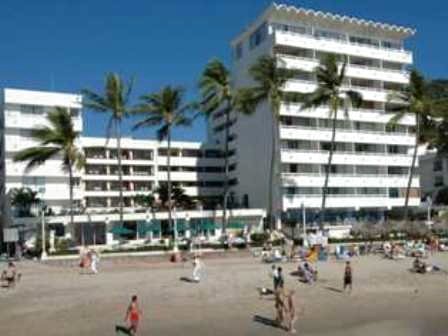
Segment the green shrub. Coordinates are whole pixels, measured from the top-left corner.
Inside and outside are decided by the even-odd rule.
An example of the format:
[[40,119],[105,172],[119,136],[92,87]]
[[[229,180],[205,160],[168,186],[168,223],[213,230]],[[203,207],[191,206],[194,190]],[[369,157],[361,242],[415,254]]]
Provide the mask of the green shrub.
[[251,241],[255,243],[256,244],[264,244],[267,240],[268,242],[269,237],[269,233],[263,232],[259,232],[261,233],[252,233],[250,236]]

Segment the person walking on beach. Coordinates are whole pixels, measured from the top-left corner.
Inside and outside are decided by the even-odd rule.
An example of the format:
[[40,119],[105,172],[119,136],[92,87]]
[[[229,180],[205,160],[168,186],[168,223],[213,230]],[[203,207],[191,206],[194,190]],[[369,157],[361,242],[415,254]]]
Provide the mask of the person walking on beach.
[[135,296],[132,296],[130,305],[128,307],[125,318],[125,323],[128,323],[129,327],[128,329],[130,334],[132,335],[136,335],[138,331],[139,322],[142,314],[142,312],[139,307],[137,300],[138,301],[136,294]]
[[347,261],[346,263],[344,273],[343,288],[344,292],[348,286],[349,289],[349,293],[351,293],[352,289],[352,281],[353,273],[350,261]]
[[194,258],[193,263],[193,272],[192,277],[195,282],[200,282],[201,278],[201,273],[200,275],[201,267],[202,267],[201,262],[199,256],[196,255]]
[[280,288],[274,291],[276,292],[274,293],[275,297],[274,303],[275,303],[276,316],[275,321],[276,325],[280,328],[284,328],[284,321],[285,313],[284,315],[285,309],[285,297],[283,288]]
[[94,250],[92,250],[91,253],[91,265],[90,263],[92,273],[95,274],[99,273],[98,272],[97,266],[99,259],[97,252]]
[[294,325],[297,319],[296,310],[294,299],[294,297],[295,291],[291,290],[285,295],[285,313],[287,320],[287,328],[290,333],[296,333],[296,331],[294,327]]

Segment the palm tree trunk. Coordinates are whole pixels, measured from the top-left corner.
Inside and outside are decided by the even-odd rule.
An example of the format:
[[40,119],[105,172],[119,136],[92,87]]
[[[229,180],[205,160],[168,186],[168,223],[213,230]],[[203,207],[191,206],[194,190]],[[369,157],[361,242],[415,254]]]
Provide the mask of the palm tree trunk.
[[327,165],[326,170],[324,185],[322,189],[322,199],[320,216],[319,221],[319,229],[322,230],[324,229],[325,214],[326,204],[326,199],[327,195],[329,178],[331,170],[332,160],[335,147],[336,125],[338,109],[335,102],[333,104],[332,133],[329,156]]
[[69,192],[70,212],[70,230],[73,230],[72,232],[74,231],[75,227],[74,226],[74,214],[73,187],[74,186],[73,175],[72,163],[70,161],[68,164],[69,184]]
[[122,174],[122,170],[121,149],[121,120],[117,119],[115,119],[116,127],[116,134],[117,148],[118,168],[119,190],[119,207],[120,223],[122,226],[124,222],[123,219],[123,208],[124,204],[123,197],[123,187],[122,180],[123,182]]
[[[168,224],[170,229],[173,228],[172,217],[172,195],[171,174],[171,127],[169,126],[167,133],[167,149],[168,147],[167,156],[167,180],[168,202]],[[176,234],[173,230],[173,235],[175,236]]]
[[409,210],[409,203],[410,191],[411,189],[415,166],[417,156],[419,139],[420,128],[420,124],[419,115],[417,114],[415,115],[416,123],[416,128],[415,143],[413,153],[412,161],[410,169],[408,182],[406,192],[405,200],[404,219],[404,220],[406,224],[408,220]]
[[228,221],[227,216],[228,199],[229,187],[229,156],[228,158],[229,150],[229,142],[230,124],[229,126],[230,120],[230,101],[227,99],[226,118],[225,139],[224,160],[225,160],[224,164],[225,174],[223,198],[223,208],[222,231],[222,235],[225,235],[226,233]]
[[274,196],[273,193],[275,188],[274,183],[275,183],[276,163],[276,147],[277,143],[278,123],[277,117],[273,113],[272,132],[272,145],[271,149],[270,172],[269,180],[268,197],[268,210],[269,226],[271,230],[275,230],[274,200]]

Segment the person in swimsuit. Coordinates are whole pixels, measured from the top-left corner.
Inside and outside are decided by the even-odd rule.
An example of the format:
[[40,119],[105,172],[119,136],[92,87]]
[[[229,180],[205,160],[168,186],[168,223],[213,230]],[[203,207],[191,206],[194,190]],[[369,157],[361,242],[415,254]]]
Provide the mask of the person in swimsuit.
[[296,310],[294,300],[294,296],[295,292],[291,289],[285,296],[285,314],[287,318],[287,328],[290,333],[296,333],[296,331],[294,327],[294,325],[297,319]]
[[136,295],[135,295],[133,296],[132,297],[131,302],[127,310],[125,320],[129,325],[129,331],[131,335],[136,335],[138,330],[139,321],[142,314],[141,310],[139,308]]
[[276,313],[275,324],[280,328],[284,328],[284,321],[285,315],[284,317],[285,307],[285,295],[284,290],[283,288],[279,288],[275,290],[275,301],[274,299]]
[[344,287],[343,285],[344,292],[348,286],[351,293],[352,289],[352,270],[351,266],[350,261],[347,261],[346,264],[344,274]]

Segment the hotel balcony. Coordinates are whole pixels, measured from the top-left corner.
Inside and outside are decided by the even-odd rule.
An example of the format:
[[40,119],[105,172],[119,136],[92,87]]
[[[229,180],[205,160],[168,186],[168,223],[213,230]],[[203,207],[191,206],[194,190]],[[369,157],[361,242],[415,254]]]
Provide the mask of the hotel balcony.
[[[368,165],[373,165],[382,166],[387,162],[387,166],[411,166],[412,160],[412,156],[408,155],[400,154],[372,153],[352,152],[334,152],[332,164],[359,165],[359,164]],[[322,164],[326,164],[328,161],[329,152],[324,150],[309,150],[289,149],[281,148],[281,159],[282,163],[299,163]]]
[[[409,83],[409,72],[401,70],[392,69],[354,64],[348,64],[346,70],[346,77],[386,81],[395,82],[405,84]],[[319,59],[295,56],[294,55],[278,54],[279,64],[282,67],[293,69],[297,69],[308,72],[312,72],[319,64]]]
[[[356,143],[379,144],[387,144],[411,146],[415,145],[415,136],[411,134],[399,134],[377,131],[337,129],[335,142],[352,142],[356,140]],[[308,140],[312,139],[316,141],[331,141],[332,131],[328,128],[297,126],[292,126],[280,125],[280,139]]]
[[[364,100],[382,102],[389,102],[388,95],[393,91],[389,91],[382,88],[376,87],[368,87],[362,86],[350,85],[343,88],[347,89],[351,89],[360,92]],[[293,79],[288,81],[285,85],[284,90],[289,91],[307,93],[313,92],[317,87],[316,83],[313,81],[297,79]]]
[[[350,175],[346,174],[331,174],[329,178],[329,187],[344,187],[348,186],[353,187],[381,187],[385,188],[389,187],[406,188],[408,181],[408,175],[370,175],[354,174]],[[295,173],[282,173],[282,185],[284,186],[319,187],[324,185],[325,174]],[[411,187],[419,188],[419,176],[414,176]]]
[[367,57],[408,64],[412,64],[413,60],[412,53],[406,50],[394,49],[370,45],[360,44],[343,40],[328,39],[322,37],[318,37],[308,34],[302,34],[297,32],[276,30],[274,33],[274,42],[276,45],[300,47],[305,47],[311,49],[337,54],[342,52],[348,55],[363,57]]
[[[391,113],[387,113],[384,109],[365,109],[355,108],[348,111],[350,121],[374,122],[387,124],[395,114]],[[329,118],[329,107],[321,107],[314,109],[300,110],[300,104],[294,103],[289,104],[282,104],[280,110],[280,115],[285,116],[294,116],[301,117],[320,118],[325,119]],[[415,117],[411,114],[406,114],[397,124],[411,126],[415,125]],[[338,120],[347,120],[343,113],[338,113]]]

